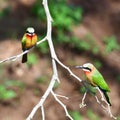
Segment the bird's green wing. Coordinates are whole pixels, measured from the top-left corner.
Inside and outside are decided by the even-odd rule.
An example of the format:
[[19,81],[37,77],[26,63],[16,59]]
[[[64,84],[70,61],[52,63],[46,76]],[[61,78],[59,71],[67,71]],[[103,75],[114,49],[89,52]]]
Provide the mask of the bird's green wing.
[[25,49],[26,38],[26,34],[24,34],[24,35],[21,42],[22,44],[22,49]]
[[93,75],[92,78],[94,83],[103,90],[110,92],[110,89],[104,79],[100,72],[96,70]]

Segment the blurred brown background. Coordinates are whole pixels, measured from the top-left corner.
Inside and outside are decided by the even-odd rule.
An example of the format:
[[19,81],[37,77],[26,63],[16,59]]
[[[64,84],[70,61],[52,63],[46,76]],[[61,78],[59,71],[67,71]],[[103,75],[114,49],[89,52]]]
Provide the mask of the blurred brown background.
[[[103,75],[111,90],[109,94],[111,101],[112,105],[111,107],[112,113],[120,119],[120,89],[119,91],[120,83],[120,16],[120,0],[101,0],[103,1],[95,0],[68,0],[56,1],[50,0],[49,5],[51,9],[50,9],[54,21],[53,24],[53,40],[55,47],[56,53],[58,57],[64,64],[68,66],[81,65],[87,62],[93,63],[100,71]],[[1,110],[0,115],[1,120],[24,120],[28,116],[32,109],[38,102],[46,90],[48,86],[51,79],[52,73],[51,60],[48,46],[46,43],[40,45],[35,49],[29,53],[29,59],[27,64],[22,64],[20,59],[16,61],[4,63],[0,65],[0,110]],[[17,1],[9,0],[0,0],[0,61],[8,57],[21,53],[21,39],[25,31],[28,26],[33,26],[40,39],[44,37],[46,33],[46,21],[42,4],[42,0],[15,0]],[[79,105],[81,102],[84,91],[84,86],[75,79],[68,74],[68,72],[58,65],[58,70],[59,76],[61,83],[55,85],[54,92],[66,96],[70,98],[67,100],[60,98],[67,107],[69,112],[70,112],[75,120],[112,120],[107,113],[105,113],[102,109],[97,103],[93,95],[88,94],[86,99],[87,107],[80,109]],[[45,112],[46,120],[66,120],[68,119],[65,115],[63,108],[57,103],[51,95],[50,95],[45,104]],[[85,80],[85,78],[82,71],[78,70],[71,70],[82,79]],[[35,114],[34,120],[40,120],[41,116],[40,110]],[[80,8],[82,9],[81,16],[76,11]],[[61,20],[58,23],[57,20]],[[68,26],[65,24],[68,23]]]

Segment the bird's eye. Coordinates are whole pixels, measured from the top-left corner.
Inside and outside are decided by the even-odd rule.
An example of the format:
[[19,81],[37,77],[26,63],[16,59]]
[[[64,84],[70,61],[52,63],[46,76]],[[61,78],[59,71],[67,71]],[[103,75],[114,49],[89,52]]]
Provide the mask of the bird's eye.
[[29,31],[26,31],[26,33],[29,33]]
[[91,73],[92,70],[90,68],[86,67],[83,68],[86,69],[90,71]]

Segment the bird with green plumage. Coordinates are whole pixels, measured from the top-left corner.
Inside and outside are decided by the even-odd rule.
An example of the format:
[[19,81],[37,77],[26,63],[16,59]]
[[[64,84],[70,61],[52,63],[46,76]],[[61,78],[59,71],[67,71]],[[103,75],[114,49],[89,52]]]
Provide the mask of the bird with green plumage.
[[[21,39],[22,47],[23,52],[30,49],[31,48],[36,45],[37,41],[37,34],[36,36],[35,31],[33,27],[28,27],[25,34],[23,36],[22,41]],[[22,63],[23,63],[27,62],[27,53],[25,53],[22,58]]]
[[93,64],[89,63],[86,63],[81,66],[75,66],[75,68],[79,68],[83,70],[85,74],[85,76],[86,76],[88,81],[92,86],[97,87],[102,91],[109,105],[111,106],[111,104],[108,94],[109,91],[110,93],[110,89],[108,85],[105,80],[101,74],[96,68]]

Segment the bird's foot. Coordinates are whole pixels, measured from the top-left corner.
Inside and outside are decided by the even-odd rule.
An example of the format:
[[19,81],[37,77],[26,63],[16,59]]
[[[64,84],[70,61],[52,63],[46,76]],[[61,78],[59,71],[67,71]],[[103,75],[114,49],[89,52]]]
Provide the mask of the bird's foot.
[[81,103],[80,105],[79,103],[80,108],[83,108],[87,105],[85,103]]

